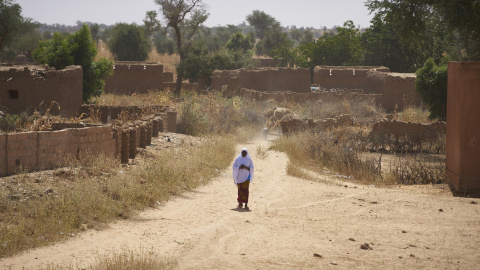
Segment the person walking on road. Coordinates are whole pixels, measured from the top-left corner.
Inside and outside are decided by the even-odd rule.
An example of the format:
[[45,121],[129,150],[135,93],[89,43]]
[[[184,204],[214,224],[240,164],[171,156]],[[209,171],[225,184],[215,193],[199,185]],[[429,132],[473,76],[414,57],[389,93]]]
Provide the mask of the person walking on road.
[[238,190],[238,199],[237,197],[238,204],[238,208],[242,208],[245,202],[245,209],[249,210],[248,204],[249,194],[249,186],[253,179],[254,171],[254,167],[253,162],[246,148],[243,148],[240,155],[236,159],[233,164],[233,176],[234,182],[237,186]]

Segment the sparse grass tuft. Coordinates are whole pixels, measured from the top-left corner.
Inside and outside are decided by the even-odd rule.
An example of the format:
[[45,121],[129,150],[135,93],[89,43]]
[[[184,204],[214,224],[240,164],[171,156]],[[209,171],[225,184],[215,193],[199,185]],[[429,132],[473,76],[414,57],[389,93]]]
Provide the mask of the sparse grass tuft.
[[[143,248],[135,249],[124,248],[119,252],[114,250],[111,254],[99,255],[95,258],[95,264],[80,269],[91,270],[129,270],[133,269],[144,270],[160,270],[175,269],[178,263],[176,259],[161,257],[152,250],[148,250]],[[58,265],[50,264],[45,267],[40,269],[45,270],[74,270],[80,268],[69,265]]]
[[411,106],[404,108],[404,110],[400,112],[396,112],[394,115],[394,119],[398,121],[410,122],[427,123],[431,123],[435,121],[436,120],[432,120],[428,119],[428,117],[430,113],[427,109],[419,107],[414,107]]

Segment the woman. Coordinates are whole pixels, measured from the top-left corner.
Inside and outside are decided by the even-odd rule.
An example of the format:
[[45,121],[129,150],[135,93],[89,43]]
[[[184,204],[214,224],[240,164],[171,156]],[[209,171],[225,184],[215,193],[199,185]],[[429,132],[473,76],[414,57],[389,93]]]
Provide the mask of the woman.
[[241,153],[236,159],[233,165],[233,173],[234,183],[237,184],[238,192],[238,196],[237,200],[239,204],[238,206],[239,208],[243,207],[243,203],[245,203],[245,209],[249,210],[248,206],[249,188],[250,183],[253,179],[254,171],[254,167],[253,162],[246,148],[243,148]]

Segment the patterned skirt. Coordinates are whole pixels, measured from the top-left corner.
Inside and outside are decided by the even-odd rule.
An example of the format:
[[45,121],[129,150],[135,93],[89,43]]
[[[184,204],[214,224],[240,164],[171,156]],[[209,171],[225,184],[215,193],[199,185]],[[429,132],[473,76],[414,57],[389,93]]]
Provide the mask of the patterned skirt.
[[250,180],[246,180],[245,182],[237,184],[238,190],[238,197],[237,199],[238,203],[248,203],[249,193],[249,188]]

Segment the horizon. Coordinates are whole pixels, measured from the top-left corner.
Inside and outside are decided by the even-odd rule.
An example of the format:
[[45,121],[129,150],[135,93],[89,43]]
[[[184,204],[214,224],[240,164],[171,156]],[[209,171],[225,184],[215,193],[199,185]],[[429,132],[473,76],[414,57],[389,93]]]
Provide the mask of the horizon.
[[[207,6],[207,11],[210,15],[204,25],[210,27],[233,25],[238,25],[246,22],[245,18],[255,10],[260,10],[273,17],[284,27],[296,26],[297,28],[308,27],[319,29],[324,27],[331,28],[335,26],[341,26],[348,20],[352,20],[357,27],[366,28],[370,26],[370,21],[373,16],[364,5],[364,1],[354,0],[321,1],[303,0],[295,1],[296,10],[291,8],[292,2],[268,0],[259,1],[249,0],[236,1],[232,0],[205,0],[204,2]],[[69,2],[62,0],[13,0],[22,7],[22,16],[26,17],[43,24],[55,24],[76,25],[77,21],[111,25],[122,22],[143,25],[143,20],[147,11],[155,10],[159,13],[159,6],[152,0],[137,0],[134,7],[126,0],[102,0],[98,1],[86,0],[79,2]],[[162,22],[162,16],[160,14],[156,17]]]

